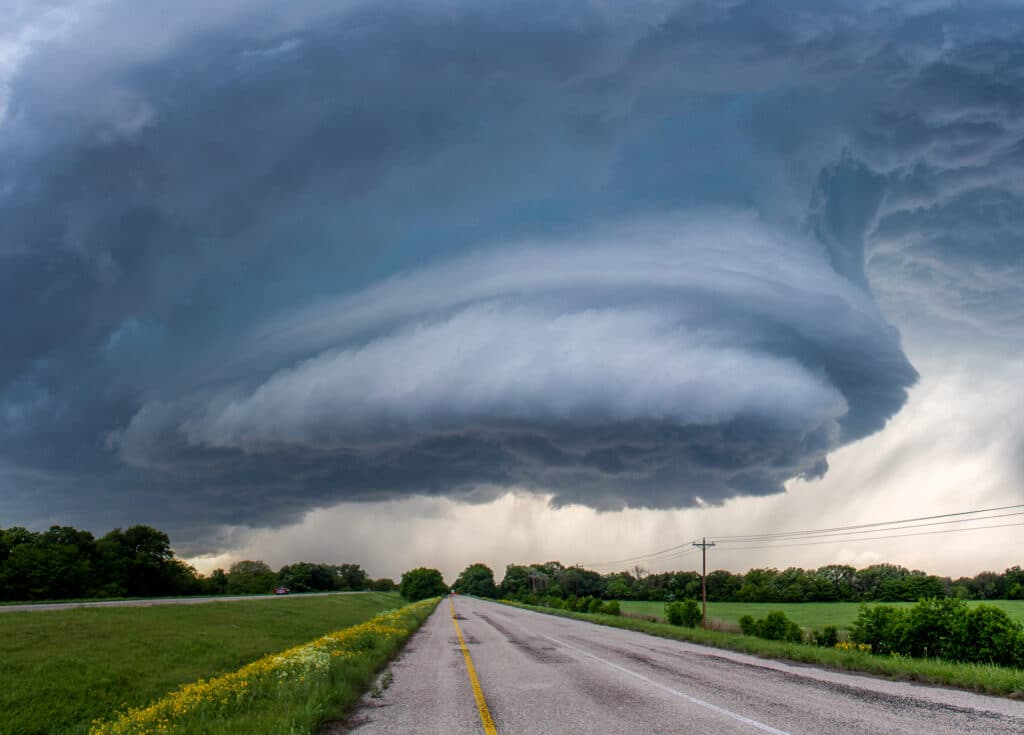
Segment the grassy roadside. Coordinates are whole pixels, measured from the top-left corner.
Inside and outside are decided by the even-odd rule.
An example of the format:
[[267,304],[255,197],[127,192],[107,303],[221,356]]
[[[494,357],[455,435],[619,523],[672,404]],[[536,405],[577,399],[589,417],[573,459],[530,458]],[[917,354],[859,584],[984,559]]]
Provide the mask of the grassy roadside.
[[369,593],[348,595],[228,602],[178,606],[81,608],[56,611],[0,613],[0,735],[32,735],[51,732],[60,735],[84,735],[93,719],[107,716],[119,709],[141,706],[188,682],[229,672],[272,652],[280,651],[333,631],[364,622],[380,612],[404,604],[398,593]]
[[[806,629],[820,629],[827,625],[835,625],[841,629],[849,629],[859,613],[861,602],[802,602],[794,603],[708,602],[708,618],[737,624],[741,616],[749,614],[755,618],[761,618],[773,610],[782,610],[786,616]],[[664,602],[636,601],[619,601],[623,613],[653,617],[664,620]],[[1024,600],[988,600],[984,601],[967,601],[970,606],[982,604],[998,607],[1019,622],[1024,623]],[[885,602],[868,604],[882,604],[898,607],[911,607],[917,602]]]
[[575,619],[613,627],[636,631],[660,637],[706,645],[762,657],[816,665],[831,669],[871,674],[893,679],[953,687],[1017,699],[1024,699],[1024,670],[981,664],[962,664],[933,659],[896,658],[788,642],[766,640],[739,634],[687,628],[633,618],[572,612],[528,605],[503,600],[502,603],[546,614]]
[[434,598],[376,615],[366,622],[329,634],[279,653],[268,655],[233,672],[208,680],[200,680],[184,686],[144,707],[129,709],[114,719],[94,722],[89,735],[131,735],[204,733],[210,735],[239,735],[257,732],[276,733],[313,733],[327,720],[339,717],[368,687],[375,675],[436,607],[438,599]]

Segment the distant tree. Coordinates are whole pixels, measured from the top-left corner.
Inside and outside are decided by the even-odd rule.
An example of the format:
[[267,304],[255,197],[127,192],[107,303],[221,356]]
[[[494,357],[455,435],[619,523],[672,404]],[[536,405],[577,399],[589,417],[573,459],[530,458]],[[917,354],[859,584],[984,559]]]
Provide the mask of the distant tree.
[[394,591],[398,589],[398,585],[390,578],[381,578],[373,581],[371,584],[372,591],[389,592]]
[[1007,599],[1024,599],[1024,570],[1019,566],[1014,566],[1004,571],[1004,581]]
[[510,564],[506,568],[505,575],[500,587],[501,593],[507,597],[516,597],[522,594],[526,594],[530,592],[530,567]]
[[402,596],[409,601],[414,601],[447,594],[448,589],[439,570],[421,567],[405,572],[402,576],[399,588]]
[[278,584],[296,592],[323,591],[329,591],[339,589],[340,581],[333,566],[320,563],[298,562],[283,567],[278,571],[277,580]]
[[260,593],[268,593],[273,591],[277,576],[267,564],[260,560],[243,560],[232,565],[227,572],[227,590],[233,594]]
[[459,593],[491,598],[497,597],[498,591],[494,579],[493,571],[483,563],[476,563],[467,566],[460,575],[452,587],[453,590]]
[[823,588],[827,591],[821,599],[825,600],[846,601],[855,599],[853,586],[856,574],[856,570],[853,566],[836,564],[823,566],[816,571],[815,576],[821,581]]
[[337,589],[348,590],[366,590],[369,586],[370,580],[366,572],[357,564],[351,564],[347,563],[334,566],[334,571],[338,581]]
[[617,575],[606,581],[606,591],[609,598],[615,600],[629,600],[634,598],[633,587],[630,583],[631,579],[627,573],[623,573]]
[[227,576],[224,569],[218,568],[212,571],[208,579],[208,587],[211,594],[223,594],[227,592],[228,584]]
[[106,579],[106,593],[119,593],[129,596],[156,596],[188,593],[198,590],[198,581],[195,570],[174,557],[167,534],[149,526],[137,525],[123,530],[116,528],[97,541],[100,575]]

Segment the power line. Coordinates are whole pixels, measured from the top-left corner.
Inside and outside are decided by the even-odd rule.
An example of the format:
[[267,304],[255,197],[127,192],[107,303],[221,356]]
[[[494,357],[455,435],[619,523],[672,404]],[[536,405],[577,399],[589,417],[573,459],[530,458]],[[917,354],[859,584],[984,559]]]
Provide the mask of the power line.
[[[716,536],[708,537],[728,548],[752,550],[835,543],[846,541],[877,540],[995,528],[1012,527],[1024,524],[1007,524],[883,536],[858,536],[862,534],[901,530],[947,524],[983,521],[999,518],[1024,515],[1024,511],[986,516],[979,515],[1005,510],[1016,511],[1024,508],[1024,504],[1010,505],[886,521],[825,528],[726,536]],[[673,558],[680,557],[695,550],[688,542],[644,554],[610,561],[586,563],[584,567],[599,568],[639,562],[663,562]],[[826,539],[841,536],[852,536],[841,540],[818,541],[760,546],[744,546],[741,544],[760,543],[769,544],[774,541],[800,541],[804,539]],[[938,521],[934,523],[917,523],[921,521]],[[964,516],[981,516],[971,518]]]
[[824,541],[814,541],[758,546],[746,546],[724,547],[729,551],[742,551],[797,547],[804,546],[834,544],[855,541],[867,541],[902,538],[927,535],[931,535],[992,529],[1024,526],[1024,522],[1019,523],[999,524],[966,528],[941,529],[942,530],[880,536],[830,540]]
[[718,541],[765,541],[778,537],[803,535],[860,529],[947,518],[985,513],[1006,510],[1024,509],[1024,504],[1012,505],[919,517],[838,527],[815,529],[729,536],[719,536],[713,537]]
[[639,556],[603,562],[596,562],[584,564],[585,567],[601,567],[646,560],[656,556],[681,549],[690,547],[690,542],[671,547]]
[[867,528],[859,530],[830,533],[820,533],[790,536],[781,534],[771,538],[761,538],[744,541],[720,540],[719,543],[727,545],[768,542],[778,540],[791,540],[814,539],[853,536],[862,534],[919,528],[962,523],[972,523],[1010,517],[1018,517],[1024,515],[1024,510],[1010,513],[999,514],[970,518],[960,518],[942,521],[934,521],[926,523],[908,524],[902,525],[890,524],[886,527]]

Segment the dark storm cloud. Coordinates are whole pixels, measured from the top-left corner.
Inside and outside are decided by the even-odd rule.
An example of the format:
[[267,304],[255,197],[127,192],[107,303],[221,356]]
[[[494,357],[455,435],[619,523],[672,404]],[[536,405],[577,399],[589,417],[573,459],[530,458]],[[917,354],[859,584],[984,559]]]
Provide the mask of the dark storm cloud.
[[39,519],[57,502],[70,515],[87,519],[114,505],[128,523],[145,511],[158,523],[184,525],[202,507],[205,523],[280,523],[339,500],[439,494],[479,499],[510,485],[553,493],[558,503],[675,507],[780,491],[787,478],[822,474],[829,450],[878,430],[903,404],[916,375],[873,299],[880,283],[885,304],[921,303],[1007,329],[1020,292],[1021,17],[998,6],[790,3],[767,14],[760,3],[637,4],[620,10],[598,4],[305,4],[298,8],[221,2],[139,7],[117,3],[67,9],[59,30],[26,15],[7,78],[0,134],[0,455],[14,470],[0,474],[3,514]]

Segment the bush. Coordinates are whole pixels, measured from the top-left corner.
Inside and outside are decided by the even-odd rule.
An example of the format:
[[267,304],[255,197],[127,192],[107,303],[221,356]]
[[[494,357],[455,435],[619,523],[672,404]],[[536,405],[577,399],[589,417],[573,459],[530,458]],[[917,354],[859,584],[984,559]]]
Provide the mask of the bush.
[[703,618],[702,609],[696,600],[692,599],[688,599],[682,602],[683,610],[683,616],[682,625],[689,627],[696,627],[701,624]]
[[739,621],[741,631],[744,635],[757,636],[757,622],[751,615],[747,614],[742,616]]
[[823,627],[823,630],[814,632],[814,643],[819,646],[833,648],[839,641],[837,626],[831,625]]
[[904,619],[901,640],[894,642],[894,650],[913,657],[935,657],[950,660],[966,660],[967,647],[975,644],[967,639],[967,623],[968,609],[965,601],[953,598],[923,600],[909,609]]
[[1018,644],[1024,635],[1024,627],[1014,621],[1001,609],[987,605],[979,605],[970,610],[966,617],[966,641],[971,642],[971,647],[960,652],[963,660],[1019,667],[1024,668],[1024,650],[1017,651]]
[[602,605],[600,612],[603,614],[608,615],[619,616],[621,613],[620,604],[617,600],[612,600]]
[[799,625],[787,618],[783,611],[772,611],[757,623],[759,637],[771,640],[785,640],[799,642],[803,642],[803,632]]
[[671,625],[682,625],[683,621],[683,607],[681,602],[676,601],[665,604],[664,610],[666,619]]
[[765,617],[757,621],[750,615],[741,616],[740,623],[741,631],[747,635],[751,635],[770,640],[782,640],[796,642],[804,642],[803,631],[798,624],[788,619],[782,611],[771,611]]
[[940,658],[950,661],[1024,667],[1024,643],[1020,643],[1024,628],[1000,609],[985,605],[969,608],[963,600],[948,598],[923,600],[911,608],[902,610],[883,605],[862,608],[851,630],[851,636],[854,641],[871,645],[875,653]]
[[906,610],[886,605],[878,605],[871,607],[863,605],[851,628],[851,640],[856,643],[869,644],[873,652],[885,655],[893,653],[905,653],[903,642],[906,616]]
[[588,613],[599,613],[603,606],[602,600],[596,598],[592,598],[588,604],[587,609]]

